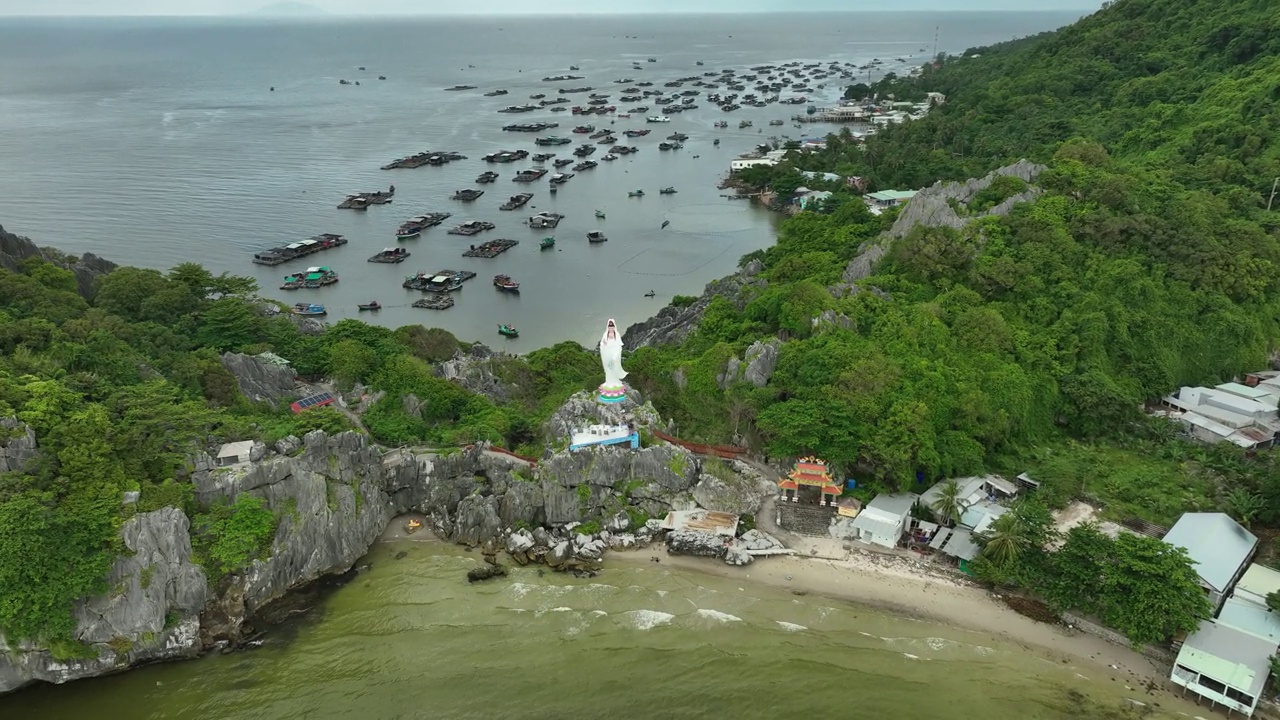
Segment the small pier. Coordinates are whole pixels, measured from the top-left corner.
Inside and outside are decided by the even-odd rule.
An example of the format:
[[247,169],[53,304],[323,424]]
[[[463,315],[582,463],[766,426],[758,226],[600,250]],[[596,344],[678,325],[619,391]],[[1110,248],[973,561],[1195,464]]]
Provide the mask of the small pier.
[[490,259],[494,258],[519,244],[518,240],[500,239],[486,242],[477,246],[473,246],[462,253],[463,257],[483,258]]

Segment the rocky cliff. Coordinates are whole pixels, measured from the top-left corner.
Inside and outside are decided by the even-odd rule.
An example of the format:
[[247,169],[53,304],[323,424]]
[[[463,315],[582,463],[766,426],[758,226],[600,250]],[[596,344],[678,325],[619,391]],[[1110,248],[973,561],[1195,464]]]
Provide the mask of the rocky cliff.
[[281,400],[297,396],[295,373],[289,366],[270,361],[259,356],[227,352],[221,358],[221,362],[224,367],[236,380],[240,390],[244,396],[254,402],[266,402],[275,404]]
[[204,572],[192,562],[187,517],[173,507],[130,517],[120,531],[127,553],[117,559],[108,579],[109,593],[87,599],[76,606],[77,640],[92,647],[97,654],[96,658],[64,661],[56,660],[50,650],[24,642],[11,647],[0,638],[0,692],[8,692],[35,681],[58,683],[120,671],[137,664],[195,656],[201,650],[198,616],[208,597]]
[[767,281],[757,276],[763,268],[759,261],[751,261],[736,274],[710,282],[694,303],[684,307],[666,306],[650,319],[630,326],[623,334],[624,347],[632,350],[638,347],[680,343],[696,329],[714,297],[724,297],[741,310],[750,299],[754,297],[767,286]]
[[86,253],[78,258],[70,256],[50,248],[40,248],[28,238],[12,234],[0,227],[0,267],[14,271],[18,270],[22,261],[29,257],[38,257],[63,267],[74,273],[79,293],[87,299],[92,297],[95,279],[115,269],[117,265],[91,253]]
[[961,215],[956,208],[967,206],[979,193],[987,188],[1000,176],[1015,177],[1031,184],[1046,167],[1024,160],[996,170],[984,177],[963,182],[940,182],[921,191],[907,203],[891,228],[880,237],[866,244],[860,253],[848,263],[842,278],[846,287],[837,290],[838,295],[849,291],[859,281],[871,275],[874,268],[887,252],[891,241],[905,236],[916,226],[961,228],[974,218],[1006,215],[1016,204],[1034,199],[1042,193],[1039,188],[1031,187],[984,211]]

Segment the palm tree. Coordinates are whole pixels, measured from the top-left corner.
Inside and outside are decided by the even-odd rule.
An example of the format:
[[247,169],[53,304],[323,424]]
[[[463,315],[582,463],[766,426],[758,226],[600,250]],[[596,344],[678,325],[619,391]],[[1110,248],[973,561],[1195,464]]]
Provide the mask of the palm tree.
[[1016,512],[1008,512],[993,521],[987,535],[982,554],[997,566],[1003,567],[1016,560],[1030,543],[1027,533],[1027,529]]
[[962,489],[958,481],[954,478],[945,480],[940,488],[939,496],[932,503],[930,509],[935,512],[942,522],[949,526],[954,526],[955,522],[959,520],[967,508],[967,502],[961,495]]

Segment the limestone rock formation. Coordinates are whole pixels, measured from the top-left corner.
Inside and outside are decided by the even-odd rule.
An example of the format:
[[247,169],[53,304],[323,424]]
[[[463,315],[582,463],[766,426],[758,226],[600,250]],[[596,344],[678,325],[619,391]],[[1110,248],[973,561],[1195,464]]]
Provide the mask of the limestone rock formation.
[[727,539],[716,534],[702,531],[676,530],[668,534],[667,539],[668,551],[673,554],[720,558],[725,555],[728,543]]
[[235,378],[242,393],[251,400],[257,402],[268,402],[274,404],[284,399],[297,396],[295,374],[290,367],[272,363],[255,356],[236,353],[225,353],[221,359],[224,368]]
[[706,286],[702,295],[691,305],[684,307],[666,306],[650,319],[631,326],[624,332],[623,339],[624,346],[631,350],[641,347],[681,343],[696,329],[713,298],[718,296],[726,298],[741,310],[751,298],[767,287],[767,281],[757,276],[763,268],[759,261],[751,261],[735,275],[713,281]]
[[502,352],[495,352],[482,344],[475,344],[468,350],[459,349],[451,359],[440,364],[438,370],[442,377],[455,383],[474,393],[486,396],[499,403],[509,402],[518,389],[512,382],[503,379],[498,372],[500,365],[510,365],[515,356]]
[[652,516],[664,515],[696,482],[700,467],[696,457],[684,449],[666,443],[634,450],[616,447],[605,447],[558,453],[540,463],[536,471],[545,495],[545,523],[560,525],[580,519],[613,515],[620,504],[630,503]]
[[64,662],[55,660],[49,650],[25,643],[9,646],[0,638],[0,692],[7,692],[35,681],[58,683],[115,672],[134,664],[194,656],[199,653],[198,615],[208,596],[204,571],[192,562],[187,516],[175,508],[166,508],[132,517],[123,524],[120,534],[128,553],[118,557],[107,579],[110,592],[78,602],[74,612],[77,624],[76,639],[93,647],[97,654],[96,658]]
[[731,358],[726,364],[725,370],[717,378],[719,384],[722,389],[727,389],[738,381],[748,382],[757,388],[766,386],[776,367],[781,342],[775,338],[755,342],[745,350],[743,359]]
[[1034,199],[1042,192],[1034,187],[1007,199],[994,207],[969,215],[961,216],[952,205],[953,201],[965,206],[1000,176],[1015,177],[1029,183],[1033,182],[1046,167],[1025,160],[997,169],[983,178],[971,179],[962,183],[941,181],[921,191],[907,203],[891,229],[879,238],[865,245],[860,253],[848,263],[842,278],[845,284],[853,284],[869,276],[888,250],[891,241],[905,236],[916,226],[961,228],[974,218],[1007,214],[1016,204]]
[[13,271],[18,271],[22,261],[29,257],[38,257],[71,271],[75,275],[78,293],[87,300],[93,297],[97,278],[114,270],[118,265],[91,253],[86,253],[77,258],[65,254],[51,248],[39,248],[28,238],[15,235],[6,231],[0,226],[0,267]]
[[749,466],[735,461],[731,466],[733,473],[721,471],[715,474],[705,472],[700,475],[698,483],[692,487],[692,495],[698,506],[711,511],[728,513],[738,515],[752,515],[756,513],[765,499],[776,491],[775,487]]
[[651,403],[640,403],[638,393],[630,391],[626,400],[611,404],[604,404],[597,402],[593,393],[586,391],[581,391],[571,396],[558,408],[545,425],[546,436],[550,441],[567,440],[573,431],[597,424],[610,425],[623,425],[633,421],[637,427],[661,427],[661,419]]
[[31,427],[13,417],[0,417],[0,473],[23,471],[38,454],[35,432]]

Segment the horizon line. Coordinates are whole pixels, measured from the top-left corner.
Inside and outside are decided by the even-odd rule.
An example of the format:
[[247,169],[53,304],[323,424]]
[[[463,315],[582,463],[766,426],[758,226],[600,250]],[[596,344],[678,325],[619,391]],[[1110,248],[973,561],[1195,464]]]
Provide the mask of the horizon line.
[[421,12],[415,13],[393,12],[336,12],[322,11],[314,13],[261,13],[252,11],[235,13],[198,13],[177,15],[156,13],[142,14],[110,14],[106,13],[74,14],[67,13],[47,14],[0,14],[1,19],[90,18],[118,18],[125,19],[148,18],[242,18],[308,20],[319,20],[333,18],[462,17],[541,17],[629,15],[634,16],[699,15],[783,15],[806,14],[912,14],[935,13],[972,14],[1036,14],[1081,12],[1088,15],[1097,11],[1080,8],[1059,8],[1061,9],[1011,10],[920,9],[910,10],[856,9],[772,10],[700,10],[634,11],[624,10],[580,11],[553,11],[529,13],[452,12]]

